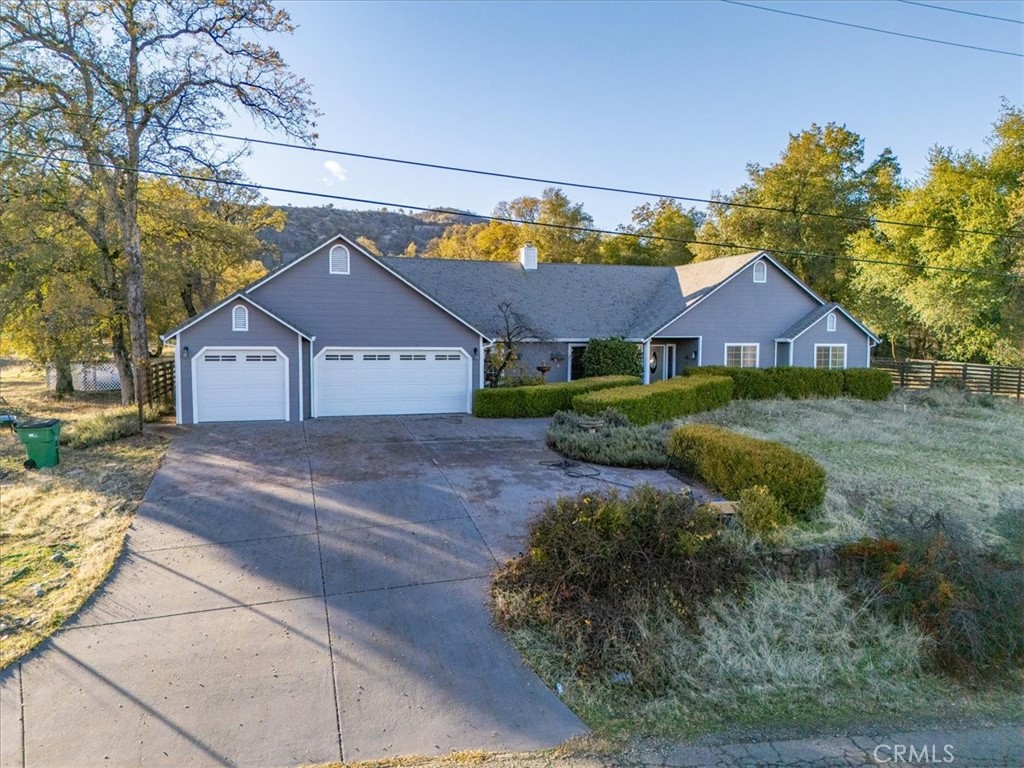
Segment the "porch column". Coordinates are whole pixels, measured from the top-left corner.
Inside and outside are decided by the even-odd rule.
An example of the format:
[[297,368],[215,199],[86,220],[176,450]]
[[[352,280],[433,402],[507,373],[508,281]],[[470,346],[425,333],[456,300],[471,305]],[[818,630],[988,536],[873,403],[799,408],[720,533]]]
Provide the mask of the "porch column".
[[650,383],[650,368],[649,364],[650,356],[650,340],[648,339],[642,344],[642,383],[646,385]]

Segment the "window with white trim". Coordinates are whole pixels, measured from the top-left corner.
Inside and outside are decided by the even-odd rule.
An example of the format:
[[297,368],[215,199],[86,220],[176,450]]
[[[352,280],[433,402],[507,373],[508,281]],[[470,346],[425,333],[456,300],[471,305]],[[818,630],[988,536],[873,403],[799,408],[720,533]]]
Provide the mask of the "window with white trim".
[[753,267],[753,283],[766,283],[767,273],[766,265],[764,261],[757,261]]
[[835,313],[830,313],[827,317],[827,332],[836,332],[836,317]]
[[329,252],[329,270],[330,274],[346,275],[350,273],[350,253],[346,246],[338,244],[332,246]]
[[232,331],[241,331],[243,332],[248,330],[248,311],[246,307],[242,306],[235,306],[232,311]]
[[758,366],[758,358],[759,344],[725,344],[725,366],[732,367],[752,368]]
[[838,369],[845,369],[846,365],[846,345],[815,345],[815,368]]

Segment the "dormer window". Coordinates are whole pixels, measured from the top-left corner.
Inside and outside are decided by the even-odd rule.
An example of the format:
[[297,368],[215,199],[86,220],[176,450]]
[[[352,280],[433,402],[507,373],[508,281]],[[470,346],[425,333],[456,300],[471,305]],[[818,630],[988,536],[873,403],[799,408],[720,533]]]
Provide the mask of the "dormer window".
[[764,261],[757,261],[753,267],[753,283],[766,283],[767,271],[766,265]]
[[827,332],[836,332],[836,317],[835,313],[830,313],[827,317]]
[[329,252],[329,270],[330,274],[345,275],[349,274],[350,268],[350,254],[348,249],[342,245],[333,245]]
[[248,311],[246,307],[242,306],[235,306],[232,311],[232,331],[248,331]]

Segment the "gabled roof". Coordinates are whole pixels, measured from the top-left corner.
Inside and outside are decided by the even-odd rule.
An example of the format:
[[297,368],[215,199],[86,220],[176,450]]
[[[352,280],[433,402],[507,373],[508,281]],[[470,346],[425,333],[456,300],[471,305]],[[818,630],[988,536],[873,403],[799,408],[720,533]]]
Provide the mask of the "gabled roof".
[[860,329],[876,344],[881,341],[878,337],[837,303],[831,302],[816,308],[810,312],[777,337],[776,341],[792,342],[816,324],[833,312],[841,313]]
[[276,315],[251,298],[244,294],[243,289],[232,294],[219,303],[189,319],[173,329],[161,335],[160,338],[165,342],[179,334],[183,331],[236,300],[244,301],[290,330],[310,341],[315,341],[315,337],[299,329],[292,324]]

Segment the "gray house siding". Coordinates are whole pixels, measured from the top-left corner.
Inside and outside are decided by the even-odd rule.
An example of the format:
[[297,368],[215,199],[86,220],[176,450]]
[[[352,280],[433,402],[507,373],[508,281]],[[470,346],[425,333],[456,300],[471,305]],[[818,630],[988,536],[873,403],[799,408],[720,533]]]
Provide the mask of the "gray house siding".
[[[459,321],[363,254],[354,246],[339,239],[325,245],[281,274],[251,289],[249,295],[267,309],[315,337],[312,353],[313,357],[326,347],[431,347],[464,349],[472,358],[474,388],[479,386],[480,337]],[[350,253],[350,274],[330,274],[328,258],[330,247],[336,243],[346,244]]]
[[[519,350],[520,360],[519,364],[528,375],[540,375],[536,367],[541,364],[550,366],[551,370],[546,374],[546,380],[550,383],[566,381],[568,377],[569,355],[568,344],[563,342],[531,342],[519,344]],[[552,355],[561,359],[552,360]]]
[[[291,421],[299,421],[299,335],[242,299],[236,299],[182,331],[178,338],[180,363],[178,372],[181,397],[179,419],[184,424],[193,424],[193,392],[192,363],[205,347],[275,347],[287,358],[289,374],[289,417]],[[232,309],[239,305],[248,308],[248,331],[232,331]],[[184,358],[184,348],[188,348],[188,359]],[[303,399],[308,402],[308,393],[304,393]],[[304,402],[304,410],[309,411]]]
[[725,361],[725,344],[730,343],[757,343],[759,347],[758,367],[772,367],[775,363],[775,337],[821,304],[768,260],[766,283],[753,283],[753,262],[740,271],[729,281],[658,333],[656,338],[689,337],[701,337],[700,365],[723,365]]
[[815,363],[815,344],[847,345],[846,358],[846,367],[851,369],[869,366],[869,339],[864,332],[853,323],[841,312],[834,312],[836,319],[836,330],[832,332],[827,331],[827,318],[823,318],[793,341],[793,366],[813,367]]

